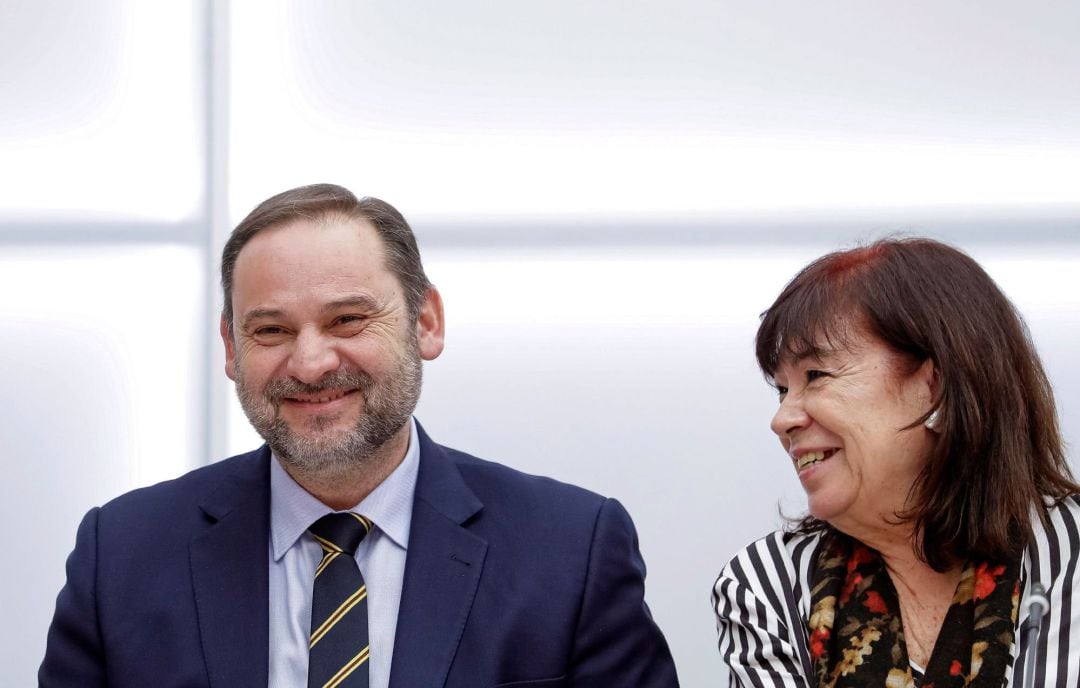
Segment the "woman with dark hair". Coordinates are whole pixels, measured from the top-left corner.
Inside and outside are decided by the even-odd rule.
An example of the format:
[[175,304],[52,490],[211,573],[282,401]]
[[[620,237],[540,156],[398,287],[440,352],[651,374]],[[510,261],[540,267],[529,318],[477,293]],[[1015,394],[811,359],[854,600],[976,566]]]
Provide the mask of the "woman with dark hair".
[[[755,341],[758,364],[779,393],[779,408],[771,422],[808,496],[809,514],[787,531],[774,533],[746,547],[720,573],[713,595],[723,657],[730,667],[732,686],[938,688],[1019,685],[1023,677],[1039,686],[1080,686],[1080,640],[1069,640],[1080,636],[1080,491],[1065,457],[1051,388],[1019,315],[998,287],[973,259],[951,247],[928,239],[892,239],[818,258],[796,275],[764,315]],[[1047,616],[1031,614],[1031,602],[1049,603]]]

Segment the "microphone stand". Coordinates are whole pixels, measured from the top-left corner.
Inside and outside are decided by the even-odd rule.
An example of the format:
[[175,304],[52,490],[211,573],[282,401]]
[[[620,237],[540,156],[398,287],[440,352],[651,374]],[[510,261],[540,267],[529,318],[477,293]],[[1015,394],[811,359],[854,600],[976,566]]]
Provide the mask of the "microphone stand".
[[1037,654],[1037,644],[1040,636],[1043,617],[1047,614],[1049,607],[1049,601],[1044,587],[1036,581],[1031,588],[1027,602],[1028,614],[1028,627],[1025,633],[1025,640],[1026,650],[1024,688],[1034,688],[1034,680],[1035,670],[1034,661]]

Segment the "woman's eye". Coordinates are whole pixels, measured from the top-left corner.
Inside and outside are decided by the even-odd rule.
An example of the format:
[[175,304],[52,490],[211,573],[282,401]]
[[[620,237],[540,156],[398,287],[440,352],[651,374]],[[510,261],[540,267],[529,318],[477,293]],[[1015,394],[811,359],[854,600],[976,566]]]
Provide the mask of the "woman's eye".
[[775,388],[779,397],[782,399],[786,394],[789,389],[785,386],[775,385]]
[[826,376],[825,372],[819,370],[811,369],[806,371],[806,378],[808,382],[814,381],[815,380]]

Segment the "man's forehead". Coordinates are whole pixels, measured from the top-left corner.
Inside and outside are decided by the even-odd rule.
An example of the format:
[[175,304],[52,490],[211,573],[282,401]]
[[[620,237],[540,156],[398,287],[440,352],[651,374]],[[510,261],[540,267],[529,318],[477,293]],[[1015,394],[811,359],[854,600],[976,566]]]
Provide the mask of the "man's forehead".
[[296,217],[269,225],[255,233],[240,250],[238,257],[242,257],[247,249],[253,246],[274,246],[284,242],[290,238],[301,238],[308,237],[314,241],[322,234],[337,234],[354,237],[362,244],[368,244],[370,249],[382,249],[382,240],[374,225],[364,218],[356,218],[338,214],[328,214],[314,217]]
[[238,299],[252,307],[303,297],[320,304],[341,301],[361,305],[387,291],[397,291],[397,282],[378,241],[357,234],[358,227],[340,226],[324,228],[294,225],[270,229],[252,239],[238,255],[233,274],[233,297],[236,308],[242,307]]
[[338,273],[343,277],[358,278],[362,283],[369,279],[378,279],[389,267],[383,243],[375,229],[368,223],[358,220],[348,220],[327,224],[309,220],[299,220],[266,228],[251,238],[238,253],[233,271],[236,289],[244,281],[258,280],[266,274],[273,274],[282,282],[303,281],[322,274],[329,279]]

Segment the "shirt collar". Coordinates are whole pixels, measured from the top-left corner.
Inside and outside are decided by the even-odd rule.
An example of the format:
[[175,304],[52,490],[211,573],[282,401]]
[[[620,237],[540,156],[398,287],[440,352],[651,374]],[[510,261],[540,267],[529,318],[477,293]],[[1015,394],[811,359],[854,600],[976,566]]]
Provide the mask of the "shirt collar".
[[[376,530],[383,533],[402,549],[407,549],[419,460],[419,447],[415,420],[411,418],[408,448],[402,461],[389,476],[358,504],[349,510],[363,515],[373,522]],[[334,511],[302,488],[281,466],[275,455],[270,468],[271,507],[271,539],[274,560],[279,561],[289,549],[293,547],[312,523],[319,518]]]

